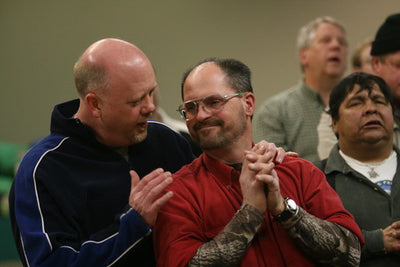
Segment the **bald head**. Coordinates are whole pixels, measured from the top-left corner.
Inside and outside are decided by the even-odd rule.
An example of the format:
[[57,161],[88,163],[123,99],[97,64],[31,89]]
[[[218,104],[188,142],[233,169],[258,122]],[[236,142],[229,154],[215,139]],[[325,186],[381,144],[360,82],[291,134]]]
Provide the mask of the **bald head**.
[[125,147],[143,141],[147,135],[147,119],[155,109],[153,98],[153,94],[157,87],[157,83],[153,68],[150,61],[140,49],[132,44],[122,40],[108,38],[98,41],[87,48],[75,65],[74,71],[76,86],[80,96],[80,105],[74,116],[93,130],[99,142],[111,147]]
[[139,74],[144,69],[153,71],[150,61],[140,49],[134,45],[128,42],[119,39],[107,38],[98,41],[89,46],[76,63],[74,67],[74,77],[77,90],[80,96],[83,97],[89,92],[94,91],[104,91],[108,88],[112,87],[112,83],[119,79],[124,79],[124,75],[131,75],[135,73]]

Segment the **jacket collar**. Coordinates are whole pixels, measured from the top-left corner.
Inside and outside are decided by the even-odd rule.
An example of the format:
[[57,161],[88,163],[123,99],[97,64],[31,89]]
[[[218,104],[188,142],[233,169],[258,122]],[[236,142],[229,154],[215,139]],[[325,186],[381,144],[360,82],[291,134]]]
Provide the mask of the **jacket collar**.
[[[359,175],[356,171],[351,168],[340,155],[339,152],[339,148],[338,144],[335,144],[333,148],[332,148],[328,158],[327,159],[326,164],[324,168],[324,173],[327,175],[336,171],[336,172],[340,172],[344,174],[351,173]],[[400,158],[400,149],[393,145],[393,149],[396,151],[397,155],[397,160],[399,166]]]

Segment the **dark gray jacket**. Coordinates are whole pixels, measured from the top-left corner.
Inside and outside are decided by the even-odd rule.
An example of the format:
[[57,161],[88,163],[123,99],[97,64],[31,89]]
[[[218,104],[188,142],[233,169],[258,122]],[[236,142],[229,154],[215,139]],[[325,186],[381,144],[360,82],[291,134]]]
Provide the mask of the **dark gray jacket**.
[[[382,230],[391,224],[392,222],[400,220],[400,171],[398,167],[394,176],[391,189],[391,196],[382,189],[367,178],[350,167],[339,154],[339,148],[337,143],[332,149],[327,159],[316,163],[316,166],[320,168],[326,175],[329,183],[332,185],[340,197],[346,209],[351,212],[362,231],[365,240],[365,244],[362,253],[361,266],[400,266],[400,255],[385,254],[383,243]],[[396,146],[394,148],[397,154],[397,165],[400,166],[400,151]]]

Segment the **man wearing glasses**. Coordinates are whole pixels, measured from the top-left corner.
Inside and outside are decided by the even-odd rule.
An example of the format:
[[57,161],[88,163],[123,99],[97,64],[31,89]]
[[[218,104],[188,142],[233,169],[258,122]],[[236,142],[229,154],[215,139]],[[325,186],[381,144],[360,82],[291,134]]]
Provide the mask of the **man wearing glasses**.
[[173,175],[174,181],[167,189],[175,194],[168,203],[161,209],[155,224],[154,241],[158,266],[312,266],[320,264],[334,264],[342,266],[356,266],[359,262],[362,234],[349,212],[344,209],[337,195],[327,182],[323,174],[310,162],[294,157],[285,157],[283,161],[276,159],[277,149],[274,144],[263,141],[257,144],[253,143],[251,122],[255,106],[255,97],[252,90],[249,68],[241,62],[231,59],[206,59],[185,73],[182,84],[182,95],[184,102],[178,110],[186,122],[192,138],[200,145],[204,153],[190,164],[184,167]]

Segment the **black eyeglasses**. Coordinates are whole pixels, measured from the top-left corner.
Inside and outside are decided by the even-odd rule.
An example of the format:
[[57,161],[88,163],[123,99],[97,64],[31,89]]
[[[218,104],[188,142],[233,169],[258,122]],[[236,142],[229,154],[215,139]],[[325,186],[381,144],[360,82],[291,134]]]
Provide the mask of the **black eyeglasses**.
[[226,102],[235,97],[240,97],[246,94],[248,92],[240,92],[242,93],[231,94],[222,96],[217,94],[208,96],[197,100],[193,100],[187,101],[180,105],[177,110],[183,119],[187,121],[193,119],[197,115],[200,103],[203,107],[203,110],[211,114],[218,113],[216,112],[220,111]]

